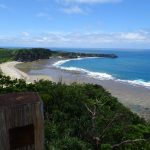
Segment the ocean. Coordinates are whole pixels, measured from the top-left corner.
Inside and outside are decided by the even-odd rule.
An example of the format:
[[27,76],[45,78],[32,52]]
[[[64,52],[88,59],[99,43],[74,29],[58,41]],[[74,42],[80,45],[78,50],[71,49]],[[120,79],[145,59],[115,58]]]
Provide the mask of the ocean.
[[[104,49],[106,50],[98,49],[77,49],[79,50],[73,49],[63,49],[63,51],[91,53],[113,53],[115,54],[119,57],[115,59],[105,58],[80,58],[71,60],[62,60],[58,62],[55,63],[54,66],[65,70],[76,71],[78,71],[85,74],[90,77],[100,80],[114,80],[120,82],[125,82],[136,86],[144,86],[148,88],[150,88],[150,50],[131,50],[133,49],[127,50],[114,50]],[[59,49],[54,49],[57,50],[61,50]]]

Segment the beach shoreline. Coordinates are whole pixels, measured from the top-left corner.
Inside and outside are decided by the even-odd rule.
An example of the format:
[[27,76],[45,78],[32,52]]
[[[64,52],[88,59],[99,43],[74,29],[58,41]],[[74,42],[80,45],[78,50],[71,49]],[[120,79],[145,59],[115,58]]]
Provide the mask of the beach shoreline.
[[30,75],[20,70],[15,66],[24,62],[11,61],[13,62],[7,62],[0,64],[0,69],[2,73],[3,74],[7,76],[10,76],[11,79],[22,79],[26,81],[28,83],[35,83],[33,82],[38,81],[42,79],[44,80],[48,80],[52,81],[52,78],[48,76],[44,75]]
[[[119,101],[129,108],[134,112],[139,114],[140,116],[145,118],[150,121],[150,89],[145,88],[141,86],[137,86],[131,85],[127,83],[119,82],[112,80],[97,80],[93,78],[86,77],[85,75],[80,73],[81,72],[63,70],[54,66],[53,64],[65,59],[51,58],[53,59],[46,60],[42,60],[31,62],[24,63],[16,62],[10,62],[2,64],[0,64],[2,72],[6,75],[12,76],[12,74],[14,78],[19,77],[22,79],[26,80],[27,83],[33,83],[41,79],[45,80],[49,80],[54,82],[58,82],[61,81],[61,82],[66,84],[70,84],[74,82],[81,84],[84,83],[97,84],[102,86],[114,96],[118,98]],[[13,73],[10,74],[11,70]]]

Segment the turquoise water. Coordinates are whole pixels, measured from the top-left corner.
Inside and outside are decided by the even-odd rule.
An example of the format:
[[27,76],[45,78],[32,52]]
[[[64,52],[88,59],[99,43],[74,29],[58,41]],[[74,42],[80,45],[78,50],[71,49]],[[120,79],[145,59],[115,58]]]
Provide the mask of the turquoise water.
[[68,51],[77,51],[89,53],[114,53],[119,56],[118,57],[117,59],[103,58],[91,58],[77,59],[64,61],[58,62],[54,65],[63,69],[70,70],[75,70],[87,73],[88,76],[102,80],[102,79],[109,80],[111,79],[129,83],[134,84],[150,87],[150,50],[144,51],[146,50],[136,51],[118,51],[110,50],[112,51],[106,50],[99,50],[95,49],[79,50],[68,49]]

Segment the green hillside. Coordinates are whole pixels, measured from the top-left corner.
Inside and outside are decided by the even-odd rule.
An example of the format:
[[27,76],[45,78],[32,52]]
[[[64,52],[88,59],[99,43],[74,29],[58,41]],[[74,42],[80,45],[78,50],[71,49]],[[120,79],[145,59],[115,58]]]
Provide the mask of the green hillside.
[[33,84],[27,84],[22,80],[12,80],[8,77],[0,75],[0,94],[6,93],[28,91],[34,91],[39,93],[44,103],[45,130],[45,144],[46,150],[150,150],[150,124],[146,122],[141,118],[134,114],[128,109],[118,102],[117,98],[110,96],[112,95],[102,87],[97,85],[85,84],[75,84],[67,85],[59,83],[54,83],[50,81],[40,81]]
[[37,60],[42,59],[49,59],[49,57],[58,57],[60,56],[67,59],[67,58],[72,59],[70,58],[87,57],[100,57],[113,58],[111,59],[117,58],[117,55],[113,54],[93,54],[81,53],[69,52],[57,51],[53,51],[49,49],[43,48],[34,48],[26,49],[28,48],[16,49],[12,49],[0,48],[0,63],[8,61],[13,61],[28,62]]

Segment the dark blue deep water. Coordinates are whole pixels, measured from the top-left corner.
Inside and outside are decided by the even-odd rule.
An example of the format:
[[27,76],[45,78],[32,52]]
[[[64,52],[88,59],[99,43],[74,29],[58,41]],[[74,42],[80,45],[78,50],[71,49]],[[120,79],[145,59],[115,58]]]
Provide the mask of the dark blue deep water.
[[123,50],[116,50],[118,51],[112,50],[108,50],[88,49],[83,50],[79,49],[79,50],[68,49],[66,50],[71,51],[78,52],[76,51],[87,53],[113,53],[119,56],[115,59],[105,58],[88,58],[72,60],[60,63],[58,66],[64,69],[73,70],[79,70],[85,72],[87,72],[87,74],[96,78],[103,79],[110,79],[119,80],[125,82],[142,85],[150,87],[150,50],[138,50],[140,51],[132,50],[125,51]]

